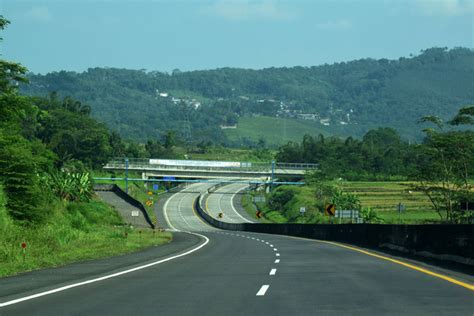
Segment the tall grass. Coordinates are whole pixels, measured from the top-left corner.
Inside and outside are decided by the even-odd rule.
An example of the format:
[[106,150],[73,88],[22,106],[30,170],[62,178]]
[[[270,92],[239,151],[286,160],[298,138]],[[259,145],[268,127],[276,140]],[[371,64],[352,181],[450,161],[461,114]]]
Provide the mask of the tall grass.
[[[22,226],[17,224],[10,219],[4,206],[5,197],[0,187],[0,277],[41,268],[58,266],[77,261],[100,258],[134,251],[146,247],[166,243],[171,240],[171,234],[166,232],[154,233],[150,230],[144,230],[140,232],[122,224],[121,219],[115,210],[100,201],[94,200],[87,202],[58,202],[52,206],[53,214],[46,224],[39,226]],[[20,245],[25,242],[27,246],[24,251]]]

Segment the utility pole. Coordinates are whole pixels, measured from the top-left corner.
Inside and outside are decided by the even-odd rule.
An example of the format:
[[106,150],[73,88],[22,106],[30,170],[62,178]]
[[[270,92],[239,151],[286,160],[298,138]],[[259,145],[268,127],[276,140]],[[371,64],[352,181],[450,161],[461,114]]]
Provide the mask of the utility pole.
[[271,165],[271,176],[270,191],[272,190],[274,180],[275,168],[275,160],[272,160]]
[[125,190],[128,195],[128,175],[129,163],[129,159],[127,158],[125,158]]

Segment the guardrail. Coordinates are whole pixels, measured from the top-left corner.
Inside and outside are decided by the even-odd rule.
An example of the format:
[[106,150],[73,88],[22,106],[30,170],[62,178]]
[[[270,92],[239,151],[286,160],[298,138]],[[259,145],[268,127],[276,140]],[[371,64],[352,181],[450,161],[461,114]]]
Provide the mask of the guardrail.
[[378,248],[384,248],[412,254],[465,264],[474,266],[474,224],[440,224],[408,225],[364,224],[273,224],[243,223],[239,224],[222,222],[215,219],[202,210],[201,203],[201,195],[195,201],[195,208],[198,214],[211,225],[218,228],[227,230],[286,235],[314,239],[341,242],[363,246]]

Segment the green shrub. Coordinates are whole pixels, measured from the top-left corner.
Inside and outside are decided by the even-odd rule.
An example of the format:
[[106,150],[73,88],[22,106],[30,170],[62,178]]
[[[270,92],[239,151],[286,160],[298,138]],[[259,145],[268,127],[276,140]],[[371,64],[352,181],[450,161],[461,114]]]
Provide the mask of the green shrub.
[[271,195],[268,202],[269,207],[276,210],[280,210],[284,208],[287,203],[295,196],[295,192],[292,188],[281,186],[283,187],[278,187]]
[[369,207],[365,207],[360,211],[360,215],[365,223],[383,223],[384,221],[377,213],[375,210]]
[[78,201],[87,202],[91,200],[93,193],[93,187],[91,177],[88,172],[77,173],[63,172],[57,171],[43,176],[42,178],[45,183],[52,191],[55,195],[65,201]]

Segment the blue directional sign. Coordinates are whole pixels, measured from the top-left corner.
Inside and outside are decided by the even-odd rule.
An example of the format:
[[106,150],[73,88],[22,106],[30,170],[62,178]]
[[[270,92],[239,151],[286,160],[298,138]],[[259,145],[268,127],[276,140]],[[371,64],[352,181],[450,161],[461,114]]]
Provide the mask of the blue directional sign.
[[171,176],[170,176],[163,177],[163,180],[166,181],[175,181],[176,179],[176,178]]
[[159,189],[159,185],[157,184],[153,184],[153,190],[157,191]]

